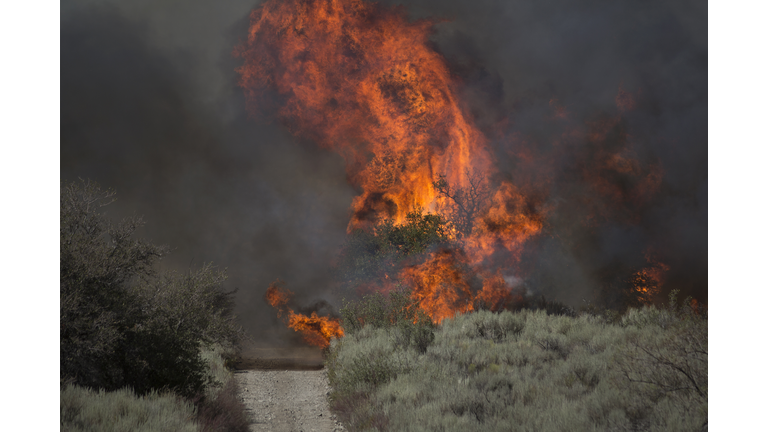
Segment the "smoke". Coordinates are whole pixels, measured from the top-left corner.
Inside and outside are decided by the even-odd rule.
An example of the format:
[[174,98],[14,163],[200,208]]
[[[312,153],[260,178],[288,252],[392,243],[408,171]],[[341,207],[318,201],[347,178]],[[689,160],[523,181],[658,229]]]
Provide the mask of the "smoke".
[[[535,278],[530,284],[543,294],[576,305],[595,296],[595,285],[610,285],[620,273],[645,265],[648,252],[670,267],[665,286],[707,301],[707,59],[707,5],[691,1],[613,2],[549,0],[533,2],[416,0],[406,4],[412,18],[441,17],[449,21],[437,25],[434,41],[465,85],[464,94],[478,125],[495,141],[495,154],[501,175],[517,184],[547,184],[546,190],[531,190],[546,196],[545,204],[556,209],[549,218],[549,236],[540,237],[526,258]],[[657,191],[640,205],[626,203],[623,214],[614,213],[599,224],[583,224],[589,207],[600,201],[583,172],[600,169],[587,141],[567,138],[572,125],[584,125],[620,115],[621,122],[614,130],[626,136],[613,143],[608,138],[605,145],[617,149],[628,143],[641,166],[658,166],[662,179]],[[632,109],[622,110],[616,105],[619,94],[631,100]],[[562,108],[570,122],[554,120],[556,108]]]
[[262,298],[267,285],[279,276],[294,290],[311,300],[323,298],[328,277],[329,257],[334,255],[344,237],[353,190],[346,183],[343,161],[338,156],[297,140],[279,126],[247,119],[240,89],[236,88],[235,61],[230,54],[244,28],[249,7],[220,12],[223,17],[213,27],[204,2],[187,3],[180,9],[169,2],[142,7],[129,2],[95,6],[85,3],[70,4],[62,12],[61,49],[61,170],[63,179],[89,178],[118,191],[118,202],[107,208],[109,216],[116,219],[136,212],[148,222],[140,235],[172,247],[172,253],[161,263],[170,270],[185,271],[209,261],[229,271],[228,289],[238,288],[238,314],[251,334],[260,335],[265,328],[284,329]]
[[[543,204],[557,207],[548,235],[535,241],[524,260],[532,270],[529,284],[545,295],[577,305],[622,270],[645,265],[648,250],[670,267],[666,284],[707,302],[707,5],[691,1],[602,2],[553,0],[532,2],[422,0],[404,4],[411,18],[442,17],[449,20],[437,25],[433,41],[464,85],[462,95],[478,125],[492,141],[500,178],[532,186],[543,179],[552,186],[541,192]],[[117,190],[119,201],[108,210],[114,219],[133,213],[143,215],[148,223],[142,235],[175,248],[162,265],[180,271],[211,261],[229,270],[228,288],[239,288],[237,313],[254,336],[284,328],[262,299],[265,288],[279,276],[298,297],[339,304],[327,290],[331,260],[344,238],[350,204],[356,193],[347,183],[342,157],[296,138],[279,125],[248,117],[242,92],[236,85],[238,60],[232,57],[232,48],[247,35],[248,15],[255,2],[84,0],[61,3],[61,178],[90,178]],[[658,163],[664,175],[654,196],[595,226],[582,224],[587,212],[600,203],[584,174],[583,141],[562,139],[571,126],[620,116],[620,129],[644,167]],[[635,108],[619,114],[615,99],[621,90],[631,96]],[[553,120],[553,107],[563,107],[569,122]],[[533,165],[520,155],[523,148],[533,153]]]

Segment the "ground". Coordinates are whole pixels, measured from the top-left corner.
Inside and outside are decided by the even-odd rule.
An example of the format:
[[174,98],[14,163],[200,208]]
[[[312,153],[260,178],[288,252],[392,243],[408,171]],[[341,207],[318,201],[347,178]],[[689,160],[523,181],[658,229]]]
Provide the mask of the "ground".
[[330,412],[327,397],[330,391],[327,374],[322,364],[322,356],[319,349],[309,348],[250,348],[244,350],[236,366],[235,376],[251,422],[249,431],[298,432],[328,432],[345,431],[343,427]]

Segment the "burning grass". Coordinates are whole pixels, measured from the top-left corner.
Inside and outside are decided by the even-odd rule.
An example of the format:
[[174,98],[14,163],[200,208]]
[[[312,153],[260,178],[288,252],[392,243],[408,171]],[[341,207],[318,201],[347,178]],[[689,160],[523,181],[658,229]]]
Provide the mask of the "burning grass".
[[402,344],[403,330],[396,325],[366,325],[332,344],[327,362],[332,386],[332,408],[344,421],[349,430],[388,430],[407,431],[426,430],[465,431],[472,430],[603,431],[607,430],[696,431],[707,425],[707,314],[685,302],[684,307],[647,307],[632,309],[614,322],[599,315],[583,314],[577,317],[549,315],[544,310],[494,313],[479,311],[444,320],[434,331],[434,339],[423,352],[410,345]]

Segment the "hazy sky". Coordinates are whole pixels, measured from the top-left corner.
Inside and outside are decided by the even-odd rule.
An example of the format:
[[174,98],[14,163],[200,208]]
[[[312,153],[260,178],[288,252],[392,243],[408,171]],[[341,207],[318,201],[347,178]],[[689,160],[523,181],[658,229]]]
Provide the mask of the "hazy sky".
[[[297,140],[279,125],[248,117],[235,70],[240,61],[232,57],[232,49],[246,34],[249,12],[258,1],[66,0],[61,2],[61,178],[89,178],[118,191],[118,201],[108,212],[115,218],[134,213],[144,216],[148,224],[141,234],[174,248],[164,265],[181,270],[211,261],[229,271],[229,288],[239,288],[238,312],[253,334],[275,322],[274,314],[260,300],[268,284],[278,277],[309,301],[321,298],[337,301],[326,289],[330,260],[343,240],[351,198],[357,194],[347,183],[341,157]],[[522,137],[542,152],[557,133],[545,115],[553,98],[579,120],[615,110],[615,98],[620,88],[637,95],[640,106],[624,119],[645,160],[659,160],[664,172],[662,187],[651,203],[641,208],[638,222],[617,222],[574,234],[569,245],[542,238],[536,264],[551,277],[550,284],[569,287],[547,292],[574,303],[594,285],[595,274],[618,263],[637,266],[649,244],[670,267],[669,282],[706,300],[707,290],[708,155],[707,150],[707,3],[698,1],[592,1],[426,0],[405,2],[387,1],[381,4],[403,4],[412,18],[441,17],[449,21],[437,25],[433,41],[465,85],[464,93],[482,129],[507,118],[505,135]],[[526,171],[507,158],[507,144],[498,143],[496,149],[501,171],[513,178]],[[574,191],[561,186],[552,197],[567,200]],[[556,182],[568,184],[566,160]],[[563,216],[557,222],[564,232],[570,226]]]

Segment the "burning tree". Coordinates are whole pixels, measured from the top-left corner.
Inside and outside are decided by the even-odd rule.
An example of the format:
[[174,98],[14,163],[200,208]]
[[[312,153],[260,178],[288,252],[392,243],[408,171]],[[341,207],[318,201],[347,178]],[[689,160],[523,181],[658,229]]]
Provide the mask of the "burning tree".
[[422,209],[415,209],[406,215],[406,223],[396,225],[391,219],[380,222],[370,229],[358,229],[352,232],[342,250],[338,266],[338,272],[345,289],[350,290],[363,286],[367,287],[389,285],[393,283],[405,260],[424,254],[437,245],[446,245],[450,240],[445,219],[438,215],[424,214]]
[[470,173],[468,169],[465,173],[467,180],[467,187],[451,187],[444,175],[440,175],[438,180],[433,182],[433,186],[440,196],[448,199],[447,210],[448,218],[452,223],[456,230],[457,236],[462,237],[469,236],[472,232],[476,219],[486,207],[490,196],[490,189],[488,186],[488,180],[475,173]]

